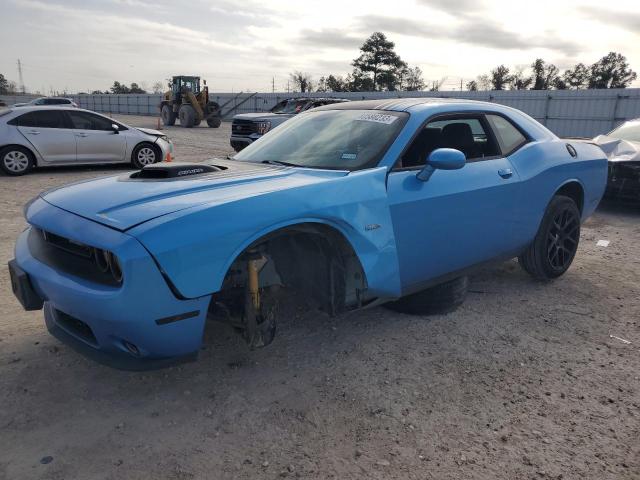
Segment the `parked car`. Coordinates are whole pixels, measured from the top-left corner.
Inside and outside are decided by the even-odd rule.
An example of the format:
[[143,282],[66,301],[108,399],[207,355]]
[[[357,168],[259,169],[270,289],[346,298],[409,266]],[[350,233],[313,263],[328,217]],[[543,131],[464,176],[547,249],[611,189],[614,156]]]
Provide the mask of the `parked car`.
[[281,124],[298,114],[320,106],[346,102],[349,100],[336,98],[316,98],[300,97],[287,99],[280,102],[267,113],[254,113],[238,114],[233,117],[230,143],[233,149],[238,152]]
[[608,196],[630,200],[640,200],[640,119],[628,120],[606,135],[600,135],[594,138],[593,142],[600,146],[607,156],[609,163],[609,171],[606,195]]
[[172,150],[172,144],[164,133],[150,129],[132,127],[91,111],[70,107],[21,107],[0,110],[0,170],[9,175],[22,175],[29,172],[33,167],[109,163],[131,163],[137,168],[163,160]]
[[24,103],[17,103],[13,105],[13,107],[34,106],[45,106],[62,105],[74,107],[78,108],[78,105],[72,100],[68,98],[58,97],[40,97]]
[[570,267],[578,246],[581,222],[592,214],[606,189],[607,159],[597,145],[564,142],[523,112],[493,103],[440,99],[402,99],[331,104],[299,115],[230,159],[191,164],[163,163],[147,166],[140,171],[87,181],[44,192],[24,208],[29,227],[18,238],[10,270],[13,290],[26,310],[43,309],[49,332],[99,361],[123,368],[144,368],[196,357],[207,317],[231,323],[253,349],[272,341],[281,303],[300,299],[329,313],[386,303],[398,311],[423,314],[450,311],[464,300],[468,273],[480,265],[517,256],[523,269],[538,279],[551,281]]

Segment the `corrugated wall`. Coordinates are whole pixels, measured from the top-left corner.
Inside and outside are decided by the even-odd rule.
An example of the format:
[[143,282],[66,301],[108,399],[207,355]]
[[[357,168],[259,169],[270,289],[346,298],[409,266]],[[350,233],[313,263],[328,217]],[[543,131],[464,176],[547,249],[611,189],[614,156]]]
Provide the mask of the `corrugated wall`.
[[[462,98],[494,102],[518,108],[532,116],[545,125],[559,136],[577,136],[590,137],[607,132],[627,119],[640,118],[640,89],[609,89],[611,90],[547,91],[433,92],[383,92],[313,93],[308,96],[321,97],[330,96],[355,100],[385,98],[414,97],[437,97]],[[161,95],[70,95],[81,107],[99,112],[142,115],[159,115],[158,105],[161,99]],[[240,93],[211,93],[210,97],[222,106],[227,119],[238,113],[267,111],[279,101],[299,94],[285,93],[260,93],[254,94]],[[0,96],[8,104],[27,101],[36,97],[32,96]]]

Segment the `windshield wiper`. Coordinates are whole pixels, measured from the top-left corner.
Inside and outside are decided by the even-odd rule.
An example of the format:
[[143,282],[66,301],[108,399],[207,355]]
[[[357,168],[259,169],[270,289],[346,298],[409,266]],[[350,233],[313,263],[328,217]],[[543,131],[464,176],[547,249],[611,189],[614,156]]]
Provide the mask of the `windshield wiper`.
[[267,164],[272,164],[286,166],[297,167],[301,167],[301,165],[296,164],[282,161],[274,160],[265,160],[260,163]]

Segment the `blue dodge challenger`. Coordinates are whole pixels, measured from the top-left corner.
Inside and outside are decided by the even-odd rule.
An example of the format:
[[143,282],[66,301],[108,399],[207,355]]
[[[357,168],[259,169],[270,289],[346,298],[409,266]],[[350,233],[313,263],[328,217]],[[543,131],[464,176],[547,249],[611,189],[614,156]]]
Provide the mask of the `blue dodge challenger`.
[[229,322],[253,349],[271,343],[282,304],[297,299],[331,314],[381,303],[404,313],[425,314],[450,311],[463,301],[469,271],[488,262],[517,257],[523,269],[541,281],[561,276],[569,267],[578,247],[581,223],[593,212],[605,191],[608,159],[596,145],[563,141],[533,119],[514,109],[489,103],[440,99],[394,99],[333,104],[299,115],[229,159],[215,159],[202,163],[158,163],[134,172],[77,183],[42,193],[24,208],[29,227],[18,237],[14,258],[9,265],[13,290],[26,310],[44,309],[45,324],[53,335],[95,359],[119,368],[138,369],[161,366],[197,356],[207,319]]

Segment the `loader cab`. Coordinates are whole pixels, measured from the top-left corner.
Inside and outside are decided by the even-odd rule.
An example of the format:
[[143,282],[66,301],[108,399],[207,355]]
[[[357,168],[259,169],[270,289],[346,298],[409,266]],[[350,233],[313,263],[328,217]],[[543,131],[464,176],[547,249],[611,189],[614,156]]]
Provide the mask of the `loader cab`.
[[190,91],[196,95],[200,93],[200,77],[192,76],[177,76],[172,78],[171,89],[175,97],[176,96],[185,91]]

